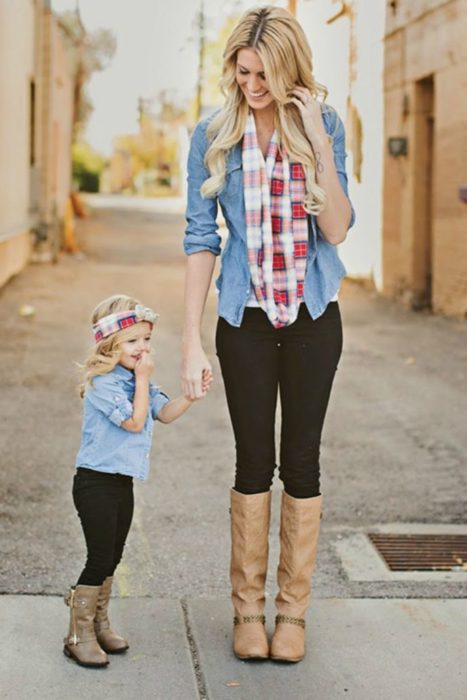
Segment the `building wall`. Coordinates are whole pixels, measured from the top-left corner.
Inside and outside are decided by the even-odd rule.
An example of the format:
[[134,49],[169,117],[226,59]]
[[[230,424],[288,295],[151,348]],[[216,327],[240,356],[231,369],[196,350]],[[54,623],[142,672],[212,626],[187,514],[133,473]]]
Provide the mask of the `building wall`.
[[38,259],[49,259],[58,249],[62,220],[71,182],[72,80],[68,57],[65,52],[59,28],[46,0],[9,0],[0,4],[0,142],[0,286],[25,266],[33,253],[36,237],[30,232],[34,230],[49,238],[41,244]]
[[343,3],[332,0],[297,0],[297,17],[306,32],[313,53],[314,73],[317,80],[326,86],[329,92],[327,102],[335,107],[346,125],[347,165],[350,195],[356,211],[357,219],[344,244],[339,247],[339,253],[350,276],[368,278],[373,280],[377,288],[382,288],[382,212],[383,132],[383,48],[385,5],[384,0],[355,0],[345,3],[347,10],[342,16],[336,17]]
[[42,77],[47,98],[43,102],[43,145],[41,158],[42,178],[42,218],[48,222],[53,221],[55,217],[61,220],[64,214],[65,204],[71,190],[71,162],[73,87],[69,58],[64,48],[60,30],[51,11],[45,11],[43,18]]
[[385,152],[384,167],[383,290],[386,295],[400,297],[414,307],[431,306],[435,312],[462,317],[467,313],[467,203],[460,201],[459,187],[467,184],[466,156],[467,148],[467,0],[398,0],[394,7],[388,7],[386,24],[384,86],[385,117],[384,126],[385,140],[393,135],[407,137],[408,155],[394,157]]
[[13,2],[0,2],[0,103],[2,107],[0,111],[0,285],[24,266],[29,258],[31,247],[31,236],[29,232],[34,220],[30,211],[30,81],[34,78],[35,64],[35,4],[30,0],[17,0]]

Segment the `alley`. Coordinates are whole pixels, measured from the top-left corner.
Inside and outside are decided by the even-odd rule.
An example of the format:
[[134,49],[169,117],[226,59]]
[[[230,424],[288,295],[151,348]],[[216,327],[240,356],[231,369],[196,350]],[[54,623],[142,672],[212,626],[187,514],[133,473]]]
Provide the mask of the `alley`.
[[[79,372],[77,366],[92,341],[88,317],[97,301],[117,291],[134,295],[160,313],[155,338],[157,383],[172,396],[178,395],[184,261],[182,248],[183,216],[174,209],[120,206],[117,197],[114,205],[97,206],[79,226],[78,240],[85,257],[63,257],[58,265],[31,266],[2,289],[0,311],[2,329],[0,434],[2,447],[0,522],[4,555],[0,563],[0,593],[48,595],[46,606],[63,594],[79,573],[84,553],[81,530],[71,500],[71,481],[80,428]],[[406,310],[349,281],[340,296],[346,342],[326,423],[322,454],[325,512],[314,589],[317,600],[325,605],[336,599],[459,599],[467,595],[467,572],[413,577],[368,576],[355,560],[349,569],[345,561],[355,537],[386,528],[408,532],[424,528],[465,533],[467,481],[466,457],[467,333],[465,323]],[[186,619],[193,622],[185,653],[198,663],[197,688],[213,698],[261,698],[261,693],[225,686],[232,678],[214,670],[206,647],[202,648],[202,621],[206,619],[223,627],[219,643],[229,646],[230,610],[228,606],[229,498],[234,459],[233,444],[213,342],[217,300],[211,291],[204,326],[205,344],[214,367],[215,383],[209,396],[174,425],[157,425],[148,484],[136,484],[137,509],[125,556],[117,575],[118,593],[126,607],[138,599],[141,623],[151,598],[157,600],[162,617],[180,600]],[[274,597],[280,483],[276,481],[268,595]],[[329,700],[344,694],[343,684],[318,697]],[[282,679],[298,679],[299,667],[284,669]],[[26,303],[35,308],[33,317],[21,317],[19,310]],[[191,697],[169,688],[164,698]],[[366,696],[356,691],[355,698],[395,697],[376,693]],[[397,692],[397,697],[417,698],[412,692]],[[66,609],[59,608],[65,632]],[[60,653],[60,638],[50,654]],[[229,668],[245,667],[231,659]],[[348,687],[358,680],[349,676]]]

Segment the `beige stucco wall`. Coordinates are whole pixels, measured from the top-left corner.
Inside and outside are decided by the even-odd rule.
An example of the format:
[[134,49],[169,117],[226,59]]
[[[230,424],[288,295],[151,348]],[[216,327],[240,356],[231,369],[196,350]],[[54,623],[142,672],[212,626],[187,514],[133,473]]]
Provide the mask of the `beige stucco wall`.
[[0,285],[24,266],[30,254],[30,233],[31,217],[29,209],[30,165],[29,131],[30,111],[30,81],[34,74],[35,56],[35,4],[30,0],[0,2],[0,103],[2,107],[0,111]]
[[384,292],[392,296],[402,296],[409,303],[416,303],[424,294],[423,258],[425,254],[423,240],[431,217],[425,218],[423,191],[427,168],[422,152],[426,147],[421,136],[423,124],[417,90],[421,80],[433,77],[433,120],[431,226],[431,258],[432,282],[431,303],[434,310],[448,315],[463,316],[467,313],[467,204],[459,200],[459,187],[467,184],[466,156],[467,144],[467,0],[399,0],[396,12],[388,11],[385,45],[385,136],[400,135],[408,137],[408,156],[398,158],[385,155],[384,216]]
[[[35,238],[30,232],[33,227],[61,221],[70,190],[71,178],[72,79],[69,61],[56,20],[44,0],[8,0],[0,4],[0,142],[0,286],[22,269],[30,258]],[[55,254],[59,244],[60,225],[49,228],[49,240],[41,246],[41,258],[46,260],[48,247]],[[31,162],[31,80],[35,83],[34,163]]]
[[71,150],[72,132],[73,88],[69,59],[64,48],[60,31],[54,17],[49,11],[45,11],[42,16],[41,27],[40,79],[42,96],[39,127],[40,137],[39,159],[41,188],[41,219],[49,224],[56,217],[63,219],[65,204],[71,188]]
[[[342,6],[332,0],[298,0],[297,5],[297,17],[306,32],[313,53],[315,78],[329,89],[328,103],[335,107],[346,125],[347,135],[347,170],[351,198],[357,213],[357,221],[344,244],[339,247],[339,253],[350,275],[356,277],[371,278],[379,289],[382,285],[382,226],[383,76],[383,47],[385,4],[384,0],[355,0],[347,3],[352,14],[346,14],[329,23]],[[360,136],[358,132],[359,123],[361,128]]]

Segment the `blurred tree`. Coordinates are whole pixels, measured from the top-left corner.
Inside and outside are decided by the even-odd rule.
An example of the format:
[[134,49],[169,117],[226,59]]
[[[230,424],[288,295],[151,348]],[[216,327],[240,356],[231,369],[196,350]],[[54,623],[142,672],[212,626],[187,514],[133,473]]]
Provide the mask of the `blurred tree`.
[[80,191],[91,192],[98,192],[101,173],[105,165],[105,159],[85,142],[75,143],[72,147],[72,164],[73,162],[72,175],[73,179]]
[[74,79],[73,141],[79,140],[85,125],[93,109],[92,104],[86,91],[86,83],[94,72],[104,70],[109,64],[115,53],[117,43],[114,35],[109,29],[98,29],[92,32],[87,31],[84,26],[77,6],[76,11],[67,11],[59,15],[57,19],[69,48],[71,48],[70,55]]
[[[111,169],[113,173],[112,191],[128,190],[128,174],[132,184],[131,190],[140,194],[156,196],[163,194],[169,194],[179,187],[178,179],[180,175],[178,129],[184,118],[184,112],[164,90],[156,100],[139,99],[139,112],[139,133],[119,136],[114,139],[114,153],[111,160]],[[126,167],[129,163],[129,173]]]
[[200,60],[200,66],[196,94],[187,111],[187,116],[189,124],[193,125],[201,118],[224,104],[224,98],[219,88],[219,83],[222,71],[222,56],[227,40],[238,21],[241,12],[235,10],[228,15],[214,39],[203,39],[202,48],[203,56]]

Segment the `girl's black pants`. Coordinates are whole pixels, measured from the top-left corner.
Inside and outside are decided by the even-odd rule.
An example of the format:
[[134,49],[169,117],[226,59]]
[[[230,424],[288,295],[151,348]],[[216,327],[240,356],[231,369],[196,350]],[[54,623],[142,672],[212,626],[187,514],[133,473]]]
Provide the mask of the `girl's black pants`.
[[85,468],[78,468],[73,480],[73,498],[81,523],[87,547],[87,557],[86,564],[78,580],[77,585],[85,585],[100,586],[108,576],[112,576],[121,559],[125,543],[130,527],[134,510],[133,481],[132,477],[118,474],[108,474]]
[[216,343],[236,445],[236,471],[234,489],[245,494],[261,493],[270,490],[276,464],[275,437],[275,418],[278,393],[281,405],[280,460],[279,475],[288,494],[296,498],[306,498],[320,495],[320,446],[322,429],[334,377],[342,349],[342,326],[338,302],[331,302],[319,319],[312,320],[304,303],[300,307],[298,318],[291,326],[275,330],[262,309],[246,307],[241,327],[233,327],[221,317],[217,322]]

